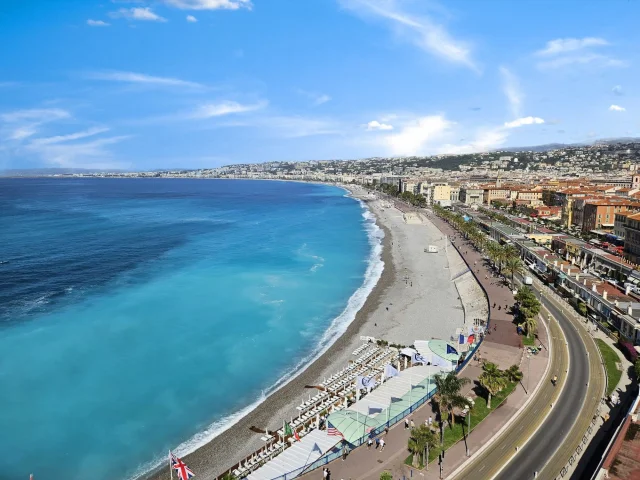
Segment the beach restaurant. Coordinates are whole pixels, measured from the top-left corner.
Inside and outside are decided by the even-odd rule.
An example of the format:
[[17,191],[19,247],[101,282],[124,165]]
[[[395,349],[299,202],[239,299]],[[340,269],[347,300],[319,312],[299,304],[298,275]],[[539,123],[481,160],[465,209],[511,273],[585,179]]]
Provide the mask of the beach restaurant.
[[426,366],[413,366],[399,372],[347,408],[328,414],[326,425],[330,424],[343,436],[329,435],[326,430],[314,429],[280,455],[273,458],[246,477],[251,480],[259,480],[290,479],[316,468],[339,456],[342,450],[342,440],[355,447],[365,443],[371,432],[380,433],[388,423],[396,423],[407,414],[407,410],[414,409],[428,399],[435,392],[434,375],[450,370],[441,367],[428,365]]

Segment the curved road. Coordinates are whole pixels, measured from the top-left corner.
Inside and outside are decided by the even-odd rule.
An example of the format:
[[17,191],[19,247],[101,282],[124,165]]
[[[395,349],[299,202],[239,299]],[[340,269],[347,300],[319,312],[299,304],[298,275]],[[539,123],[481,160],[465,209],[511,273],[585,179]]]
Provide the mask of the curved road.
[[[557,477],[582,438],[597,408],[604,389],[604,373],[595,343],[582,327],[576,327],[573,319],[566,314],[567,308],[543,295],[541,299],[543,304],[556,320],[551,320],[549,327],[552,339],[552,363],[548,373],[535,397],[514,422],[488,449],[466,466],[456,479],[473,479],[496,478],[501,480],[534,478],[534,472],[538,472],[538,479],[553,479]],[[559,376],[559,384],[556,388],[549,382],[554,373]],[[590,371],[602,373],[593,377],[589,385]],[[515,448],[526,443],[516,454]],[[549,413],[548,417],[542,422],[543,416]]]

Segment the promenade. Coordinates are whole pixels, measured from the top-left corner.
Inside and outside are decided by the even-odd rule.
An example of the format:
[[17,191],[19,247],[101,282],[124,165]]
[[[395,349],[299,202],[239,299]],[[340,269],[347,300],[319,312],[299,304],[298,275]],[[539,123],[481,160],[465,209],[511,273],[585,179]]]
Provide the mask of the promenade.
[[[467,454],[472,455],[489,442],[526,402],[528,397],[527,390],[532,391],[543,377],[549,360],[547,332],[541,321],[538,330],[543,349],[540,354],[526,358],[520,344],[520,338],[517,334],[512,315],[513,295],[481,255],[446,223],[429,213],[427,217],[443,234],[449,237],[487,295],[490,308],[490,332],[485,338],[478,352],[481,359],[496,362],[501,369],[515,364],[519,365],[524,375],[522,382],[507,399],[470,433],[467,438],[447,450],[443,467],[445,477],[462,465],[468,459]],[[396,478],[419,476],[426,479],[439,479],[439,467],[434,461],[427,470],[416,471],[403,463],[408,455],[407,444],[409,432],[401,421],[390,429],[385,438],[385,449],[381,451],[361,447],[351,452],[345,460],[336,460],[328,465],[333,479],[378,479],[382,471],[388,471]],[[485,395],[475,383],[482,371],[480,361],[471,361],[459,374],[472,380],[463,391],[466,396],[475,397],[479,394]],[[435,417],[435,412],[430,402],[415,411],[411,417],[417,426],[430,416]],[[322,470],[314,470],[302,478],[322,478]]]

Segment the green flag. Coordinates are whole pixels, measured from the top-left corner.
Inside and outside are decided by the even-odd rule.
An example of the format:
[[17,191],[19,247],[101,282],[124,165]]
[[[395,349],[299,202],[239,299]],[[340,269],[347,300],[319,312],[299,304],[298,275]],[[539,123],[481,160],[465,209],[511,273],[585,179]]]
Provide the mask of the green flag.
[[294,434],[293,433],[290,425],[287,421],[287,423],[285,423],[284,435],[286,436],[290,436]]

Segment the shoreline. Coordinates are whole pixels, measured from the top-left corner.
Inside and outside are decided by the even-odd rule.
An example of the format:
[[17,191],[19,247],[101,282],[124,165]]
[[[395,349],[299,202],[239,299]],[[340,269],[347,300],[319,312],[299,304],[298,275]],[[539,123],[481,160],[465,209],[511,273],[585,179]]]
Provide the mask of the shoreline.
[[[446,340],[454,336],[456,328],[465,326],[465,307],[462,297],[475,296],[467,288],[463,293],[454,282],[451,261],[453,252],[436,254],[426,253],[426,247],[430,244],[443,246],[444,238],[441,231],[422,214],[410,219],[394,206],[388,205],[386,201],[371,197],[363,187],[336,184],[372,215],[378,228],[384,232],[380,257],[384,265],[382,273],[361,307],[346,328],[322,354],[246,414],[217,436],[191,453],[181,457],[200,479],[214,479],[246,457],[265,445],[259,435],[248,430],[251,425],[273,431],[282,427],[283,420],[299,416],[295,407],[310,393],[304,386],[316,384],[343,368],[354,358],[351,352],[363,343],[359,336],[373,337],[402,345],[412,345],[415,340],[438,338]],[[169,480],[166,465],[145,474],[141,478],[156,480]]]
[[[328,376],[343,367],[347,362],[354,342],[359,344],[360,331],[367,322],[372,312],[378,309],[384,292],[396,280],[396,272],[391,253],[392,236],[390,228],[380,222],[379,216],[363,197],[346,186],[338,184],[328,184],[343,190],[372,215],[378,228],[384,232],[380,258],[383,264],[382,273],[363,304],[347,327],[323,353],[294,376],[260,402],[249,412],[230,425],[218,435],[192,452],[182,457],[186,464],[203,479],[214,479],[246,456],[264,445],[257,434],[249,431],[251,425],[272,430],[282,427],[282,420],[298,414],[296,407],[300,398],[307,392],[305,385],[318,383],[324,376]],[[150,480],[164,480],[170,478],[166,466],[155,468],[134,478]]]

